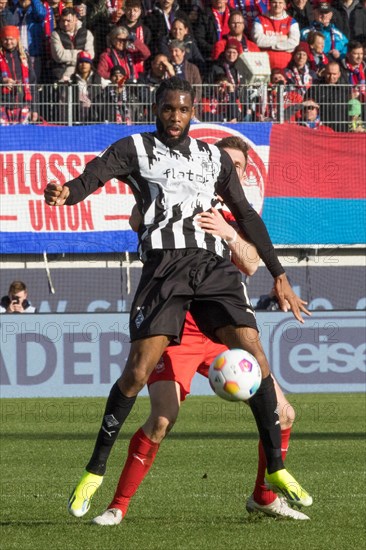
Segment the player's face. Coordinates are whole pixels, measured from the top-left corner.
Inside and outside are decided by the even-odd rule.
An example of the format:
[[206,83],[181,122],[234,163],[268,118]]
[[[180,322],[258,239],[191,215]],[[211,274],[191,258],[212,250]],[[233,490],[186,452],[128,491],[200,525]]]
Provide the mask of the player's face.
[[178,143],[188,134],[189,127],[191,118],[194,114],[194,109],[190,94],[182,91],[174,90],[167,90],[160,99],[159,104],[154,106],[154,112],[157,116],[157,126],[159,133],[163,134],[165,138],[173,144]]
[[225,148],[226,153],[227,152],[231,159],[234,165],[238,175],[239,181],[242,182],[244,178],[245,174],[246,166],[246,161],[244,155],[240,150],[229,148]]

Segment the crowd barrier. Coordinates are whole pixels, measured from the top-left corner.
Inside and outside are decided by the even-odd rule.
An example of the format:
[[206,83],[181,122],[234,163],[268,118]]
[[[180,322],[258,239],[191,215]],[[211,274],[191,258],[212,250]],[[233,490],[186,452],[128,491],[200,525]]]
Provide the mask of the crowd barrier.
[[[235,91],[230,91],[219,85],[205,84],[194,86],[196,94],[196,119],[202,122],[250,122],[301,123],[305,118],[302,102],[309,96],[315,98],[319,102],[321,119],[326,126],[337,131],[361,131],[366,129],[363,124],[366,120],[364,99],[360,90],[351,85],[341,84],[331,87],[327,85],[313,85],[310,90],[303,86],[289,85],[272,85],[266,83],[236,86]],[[155,119],[152,108],[155,98],[155,87],[138,84],[127,84],[120,91],[114,86],[88,85],[87,95],[79,89],[78,84],[64,83],[30,85],[32,99],[27,103],[23,103],[24,87],[20,83],[10,94],[6,86],[0,84],[0,124],[27,123],[61,125],[75,125],[115,123],[122,124],[153,124]],[[356,116],[355,106],[360,98],[360,115]],[[32,117],[33,112],[38,114]]]

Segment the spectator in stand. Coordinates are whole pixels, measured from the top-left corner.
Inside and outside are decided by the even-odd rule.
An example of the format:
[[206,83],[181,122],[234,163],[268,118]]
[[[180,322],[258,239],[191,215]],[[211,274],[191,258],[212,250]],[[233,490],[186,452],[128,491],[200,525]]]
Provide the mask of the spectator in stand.
[[185,14],[189,24],[192,29],[197,21],[200,12],[202,12],[205,6],[205,0],[179,0],[179,4],[180,8]]
[[252,115],[255,110],[255,103],[253,103],[253,96],[256,100],[257,88],[249,87],[244,87],[245,81],[245,76],[242,71],[242,65],[238,62],[239,56],[243,53],[241,43],[234,38],[228,38],[224,52],[219,57],[213,64],[208,79],[210,83],[215,83],[220,77],[224,76],[234,89],[235,97],[240,105],[241,113],[241,120],[252,121]]
[[190,29],[186,19],[182,18],[176,18],[173,23],[170,31],[168,35],[162,37],[159,47],[159,52],[160,52],[168,56],[170,56],[169,45],[172,40],[178,40],[185,43],[185,59],[194,64],[199,68],[201,75],[204,75],[205,69],[205,61],[193,37],[190,33]]
[[211,0],[211,6],[206,8],[200,12],[196,23],[193,28],[198,47],[206,61],[212,60],[212,51],[215,44],[230,33],[229,23],[229,19],[231,11],[228,6],[228,0]]
[[2,297],[0,303],[0,313],[36,313],[36,308],[32,306],[28,300],[28,293],[26,285],[21,281],[13,281],[10,286],[7,295]]
[[35,85],[37,81],[30,59],[21,42],[19,28],[15,26],[4,26],[0,30],[0,125],[23,124],[38,121],[38,115],[36,107],[37,99],[36,95],[37,91]]
[[185,43],[178,40],[174,40],[170,42],[169,47],[170,53],[169,60],[174,70],[174,74],[170,76],[176,76],[184,80],[187,80],[193,87],[195,91],[195,100],[199,107],[200,108],[199,104],[201,103],[202,93],[202,79],[198,67],[192,63],[188,62],[185,57]]
[[184,12],[180,8],[176,0],[156,0],[155,6],[149,15],[145,17],[145,24],[150,28],[152,37],[151,48],[152,54],[160,53],[159,48],[160,41],[164,36],[168,36],[175,18],[183,18],[188,19]]
[[304,28],[309,27],[313,19],[313,12],[311,2],[310,0],[290,0],[288,4],[286,9],[287,13],[291,16],[297,21],[299,25],[300,31]]
[[167,56],[159,53],[152,59],[150,68],[142,73],[139,77],[138,83],[145,84],[151,88],[157,88],[163,80],[170,78],[175,74],[174,69],[172,65],[169,61]]
[[101,78],[98,73],[93,70],[93,58],[87,51],[80,51],[77,57],[77,62],[75,72],[71,76],[70,81],[73,85],[73,122],[77,124],[103,122],[105,118],[104,113],[104,95],[103,90],[109,82]]
[[59,25],[62,11],[67,7],[72,7],[72,3],[58,0],[49,0],[43,2],[46,9],[46,15],[44,21],[44,46],[41,81],[44,82],[49,82],[49,76],[52,70],[51,41],[51,34]]
[[104,3],[107,9],[112,24],[117,24],[117,23],[123,14],[123,12],[124,0],[102,0],[102,3]]
[[[287,86],[285,69],[279,68],[275,68],[271,70],[270,82],[267,87],[267,89],[263,89],[258,101],[257,114],[258,121],[295,121],[296,114],[303,99],[302,95],[293,90],[290,86]],[[281,112],[281,105],[283,105],[283,112]]]
[[77,14],[74,8],[65,8],[61,13],[59,27],[54,30],[51,35],[51,54],[53,62],[52,65],[52,78],[53,82],[67,82],[75,71],[78,54],[82,51],[87,52],[94,59],[94,53],[93,36],[90,31],[83,27],[77,16]]
[[342,60],[340,64],[342,76],[345,81],[357,88],[359,95],[358,100],[362,102],[366,102],[366,65],[363,59],[363,48],[361,43],[357,41],[350,41],[348,44],[348,49],[346,58]]
[[240,121],[242,117],[242,111],[238,89],[228,80],[227,76],[223,74],[218,74],[214,83],[215,87],[208,94],[203,96],[202,103],[202,120],[205,122],[226,122],[235,123]]
[[64,2],[60,0],[49,0],[43,2],[46,9],[46,15],[44,21],[44,35],[48,42],[50,41],[51,33],[58,27],[62,12],[66,7],[72,7],[72,2]]
[[209,82],[214,83],[218,75],[225,75],[230,83],[236,87],[246,83],[244,81],[244,76],[238,63],[239,56],[243,53],[242,44],[237,40],[231,37],[226,41],[226,45],[224,50],[213,64],[211,69],[211,73],[209,77]]
[[331,21],[333,16],[333,12],[330,3],[326,2],[321,2],[314,6],[314,19],[310,26],[302,30],[301,35],[301,40],[307,41],[308,33],[315,30],[321,32],[325,38],[325,43],[324,52],[329,58],[330,54],[334,60],[344,58],[346,54],[348,39]]
[[87,6],[85,2],[88,0],[73,0],[72,4],[73,5],[69,7],[74,7],[75,10],[77,14],[78,18],[82,24],[83,27],[86,27],[87,15]]
[[324,70],[326,66],[329,62],[328,58],[324,52],[325,42],[325,38],[323,34],[319,31],[310,31],[307,37],[308,51],[308,62],[311,70],[317,74],[317,80],[322,77]]
[[332,129],[322,123],[320,119],[319,110],[319,106],[313,99],[308,99],[302,103],[299,117],[297,121],[298,124],[314,130],[323,130],[332,131]]
[[122,5],[122,0],[95,0],[92,4],[88,3],[87,18],[87,27],[92,33],[94,37],[95,59],[99,59],[100,54],[104,51],[107,45],[106,42],[106,38],[113,27],[123,14]]
[[268,11],[268,4],[267,0],[230,0],[229,4],[232,9],[240,11],[244,17],[245,21],[245,25],[247,29],[248,34],[250,35],[254,21],[258,16],[266,14]]
[[125,124],[129,125],[132,124],[132,120],[130,107],[128,103],[128,96],[127,89],[125,84],[127,79],[126,74],[123,68],[119,66],[116,66],[111,69],[110,77],[111,83],[105,88],[106,116],[106,121],[118,124]]
[[360,101],[355,97],[350,100],[349,101],[347,106],[348,110],[348,116],[350,121],[349,124],[349,132],[363,133],[366,132],[366,127],[363,121],[362,116],[362,105]]
[[285,71],[286,82],[290,90],[294,90],[302,96],[304,97],[307,91],[312,85],[317,78],[317,74],[309,68],[308,59],[308,53],[309,47],[307,43],[300,42],[293,52],[291,61]]
[[365,0],[333,0],[332,5],[334,22],[337,28],[350,40],[356,40],[362,42],[366,42],[366,4]]
[[141,0],[126,0],[124,8],[124,13],[120,19],[117,24],[124,27],[128,29],[130,34],[135,34],[135,36],[149,47],[151,42],[151,33],[150,28],[143,24],[142,15],[142,5]]
[[215,43],[212,52],[212,59],[214,60],[218,59],[219,55],[225,50],[226,45],[229,38],[233,38],[237,40],[241,44],[243,52],[256,52],[260,51],[257,45],[253,42],[248,39],[245,33],[245,20],[243,14],[238,10],[234,10],[230,15],[228,23],[229,29],[229,33],[222,38],[222,39]]
[[143,118],[145,120],[153,120],[154,116],[152,112],[152,106],[155,102],[155,94],[156,90],[162,81],[169,78],[175,74],[174,69],[167,56],[159,53],[154,56],[151,61],[150,68],[140,75],[137,83],[146,86],[139,86],[138,93],[139,91],[139,104],[144,107],[141,109]]
[[[126,27],[129,32],[129,37],[136,41],[136,37],[138,39],[148,47],[151,43],[151,30],[142,22],[142,7],[141,0],[126,0],[125,5],[125,14],[119,19],[118,26]],[[141,58],[141,61],[134,62],[136,77],[144,71],[145,63]]]
[[115,66],[121,66],[125,71],[128,83],[137,82],[138,78],[141,73],[142,63],[148,59],[150,55],[150,50],[140,39],[130,34],[126,27],[116,26],[110,32],[107,38],[107,49],[101,54],[98,65],[97,71],[104,79],[110,79],[110,75],[111,69]]
[[37,81],[40,81],[42,69],[43,41],[43,30],[46,13],[46,9],[41,0],[16,0],[13,2],[14,8],[14,14],[17,19],[17,25],[20,30],[20,39],[23,47],[29,54],[32,66],[35,72]]
[[254,23],[252,34],[252,38],[260,49],[268,52],[271,68],[285,68],[291,60],[291,54],[299,43],[300,39],[300,32],[298,23],[293,17],[289,16],[285,10],[285,4],[284,0],[270,0],[270,8],[268,14],[259,16]]
[[332,61],[325,67],[323,76],[319,81],[320,86],[313,86],[308,92],[306,99],[313,99],[319,105],[320,111],[320,117],[323,123],[336,131],[342,131],[346,132],[348,129],[348,119],[347,104],[350,98],[350,92],[349,85],[344,85],[345,81],[342,78],[339,63]]
[[8,0],[0,0],[0,28],[11,25],[16,25],[17,21],[16,17],[9,7],[9,5]]

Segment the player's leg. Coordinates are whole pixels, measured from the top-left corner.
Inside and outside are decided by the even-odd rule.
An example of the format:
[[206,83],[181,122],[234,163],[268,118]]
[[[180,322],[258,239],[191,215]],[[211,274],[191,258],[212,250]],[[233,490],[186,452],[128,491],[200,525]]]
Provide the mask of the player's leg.
[[84,515],[90,507],[90,500],[96,489],[101,483],[105,472],[107,459],[121,427],[131,410],[137,395],[144,385],[160,358],[169,341],[173,338],[178,341],[183,327],[190,287],[183,296],[176,292],[177,281],[181,281],[182,286],[186,285],[187,273],[191,268],[191,254],[182,255],[179,251],[162,250],[150,255],[144,265],[140,281],[131,308],[129,327],[132,344],[127,362],[122,375],[111,391],[92,457],[86,467],[86,471],[69,499],[69,512],[78,517]]
[[154,337],[138,340],[132,342],[129,356],[124,370],[121,376],[111,389],[106,405],[101,427],[99,431],[92,456],[82,477],[70,496],[68,503],[69,512],[76,517],[81,517],[89,510],[91,498],[102,483],[109,454],[121,428],[132,408],[138,393],[146,383],[151,372],[157,363],[169,341],[166,336],[152,336]]
[[250,327],[241,327],[228,326],[217,329],[216,335],[228,348],[244,348],[255,356],[261,368],[262,374],[262,382],[257,392],[248,402],[255,418],[266,458],[267,466],[265,477],[271,488],[284,495],[290,503],[309,507],[312,503],[312,499],[290,473],[284,467],[281,450],[281,431],[275,389],[268,362],[261,344],[257,330]]
[[151,406],[151,412],[146,422],[134,435],[131,441],[128,453],[128,457],[122,472],[113,500],[105,512],[93,520],[94,523],[102,525],[117,525],[125,515],[131,498],[150,469],[156,455],[160,443],[170,430],[175,422],[179,411],[180,402],[185,400],[186,395],[190,392],[191,381],[198,367],[206,356],[205,351],[209,341],[198,330],[192,318],[188,312],[180,346],[169,346],[157,364],[148,381]]
[[161,442],[173,426],[178,416],[180,403],[180,386],[177,382],[163,380],[149,386],[151,409],[150,415],[144,425],[135,433],[131,439],[128,451],[128,455],[119,480],[113,499],[104,513],[94,518],[93,523],[100,525],[118,525],[126,515],[131,499],[134,495],[153,464]]
[[[257,475],[253,492],[247,501],[246,508],[249,513],[260,511],[267,515],[278,517],[288,517],[297,520],[305,520],[310,519],[306,515],[289,507],[285,499],[280,497],[268,487],[265,481],[266,459],[262,443],[260,440],[258,446],[258,464]],[[280,387],[274,378],[275,389],[277,400],[281,431],[281,452],[283,461],[285,461],[290,439],[291,430],[295,417],[295,412],[292,406],[287,400]]]

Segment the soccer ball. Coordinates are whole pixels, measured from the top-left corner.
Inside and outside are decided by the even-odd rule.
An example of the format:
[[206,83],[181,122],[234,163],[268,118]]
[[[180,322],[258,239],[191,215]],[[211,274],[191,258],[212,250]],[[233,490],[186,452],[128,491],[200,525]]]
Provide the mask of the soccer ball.
[[214,392],[220,397],[229,401],[245,401],[252,397],[258,389],[261,383],[262,378],[260,366],[254,356],[242,349],[227,350],[218,355],[213,361],[210,366],[208,376],[210,385]]

